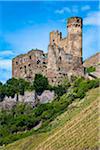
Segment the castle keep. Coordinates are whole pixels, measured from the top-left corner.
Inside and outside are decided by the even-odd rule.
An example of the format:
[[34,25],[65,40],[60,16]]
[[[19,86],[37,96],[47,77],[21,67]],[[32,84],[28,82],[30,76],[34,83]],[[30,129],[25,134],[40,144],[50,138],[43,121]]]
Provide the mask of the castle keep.
[[67,37],[63,38],[62,37],[62,33],[58,31],[54,31],[50,33],[50,41],[48,47],[48,54],[45,53],[41,50],[37,50],[39,49],[29,51],[27,54],[17,56],[17,57],[12,60],[12,76],[15,77],[20,78],[24,78],[31,81],[34,80],[34,76],[39,73],[44,75],[47,77],[48,77],[50,83],[53,84],[58,84],[64,78],[62,77],[73,75],[82,75],[84,74],[82,62],[82,18],[76,17],[71,17],[73,18],[69,18],[67,22],[67,27],[66,27],[68,32]]

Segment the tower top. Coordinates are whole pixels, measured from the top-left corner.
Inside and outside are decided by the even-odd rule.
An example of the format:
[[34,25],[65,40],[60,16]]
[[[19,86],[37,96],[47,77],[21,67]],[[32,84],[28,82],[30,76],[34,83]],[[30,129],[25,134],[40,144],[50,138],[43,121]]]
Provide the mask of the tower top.
[[77,27],[78,26],[82,27],[82,18],[80,17],[74,16],[76,17],[71,17],[67,19],[67,27],[73,26],[73,25]]

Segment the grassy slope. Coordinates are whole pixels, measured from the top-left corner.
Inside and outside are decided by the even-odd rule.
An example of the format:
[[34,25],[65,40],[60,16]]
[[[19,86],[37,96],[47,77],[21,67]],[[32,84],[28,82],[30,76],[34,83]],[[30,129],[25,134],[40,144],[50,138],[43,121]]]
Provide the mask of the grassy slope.
[[97,146],[98,144],[99,146],[98,139],[98,115],[99,111],[98,110],[98,106],[99,94],[98,96],[99,91],[98,87],[97,89],[93,89],[87,93],[87,96],[82,100],[81,101],[77,100],[71,105],[70,106],[66,112],[59,116],[47,127],[51,129],[51,131],[50,132],[40,133],[42,134],[39,133],[35,135],[22,139],[11,144],[10,144],[4,148],[2,146],[2,150],[75,150],[81,150],[84,148],[92,148]]

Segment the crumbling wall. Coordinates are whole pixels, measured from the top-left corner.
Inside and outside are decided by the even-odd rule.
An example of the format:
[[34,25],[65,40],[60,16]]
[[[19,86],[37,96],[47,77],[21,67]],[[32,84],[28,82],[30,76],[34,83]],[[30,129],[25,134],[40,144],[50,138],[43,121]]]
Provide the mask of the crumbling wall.
[[47,77],[48,77],[50,83],[53,84],[57,84],[67,75],[73,73],[71,74],[80,75],[84,75],[84,69],[82,63],[82,18],[78,17],[73,17],[68,19],[67,24],[68,35],[64,38],[62,38],[62,33],[58,31],[56,31],[50,32],[50,41],[48,47],[48,54],[44,54],[43,51],[39,50],[33,50],[24,55],[17,56],[17,57],[13,59],[12,64],[12,73],[13,77],[24,78],[31,81],[35,79],[34,78],[35,74],[39,73],[44,75]]
[[44,54],[43,51],[39,50],[32,50],[30,51],[26,54],[17,56],[17,57],[13,59],[12,64],[12,76],[15,77],[20,78],[24,78],[30,81],[34,80],[35,73],[36,74],[40,73],[41,74],[46,75],[47,67],[47,62],[48,62],[47,58],[47,54]]

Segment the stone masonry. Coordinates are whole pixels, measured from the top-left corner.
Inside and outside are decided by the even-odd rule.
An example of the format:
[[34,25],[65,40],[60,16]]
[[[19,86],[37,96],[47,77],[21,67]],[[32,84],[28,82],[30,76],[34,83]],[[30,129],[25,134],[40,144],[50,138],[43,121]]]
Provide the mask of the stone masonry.
[[18,56],[12,60],[12,76],[15,77],[20,78],[24,78],[31,81],[35,79],[34,78],[35,74],[39,73],[44,75],[49,78],[48,79],[51,84],[59,84],[64,77],[66,76],[75,75],[79,75],[83,76],[84,74],[84,70],[82,62],[82,18],[78,17],[72,17],[68,19],[67,24],[67,28],[68,32],[67,37],[63,38],[62,37],[62,33],[58,31],[52,31],[50,34],[50,41],[48,47],[48,54],[45,54],[43,51],[39,50],[32,50],[30,51],[26,54]]

